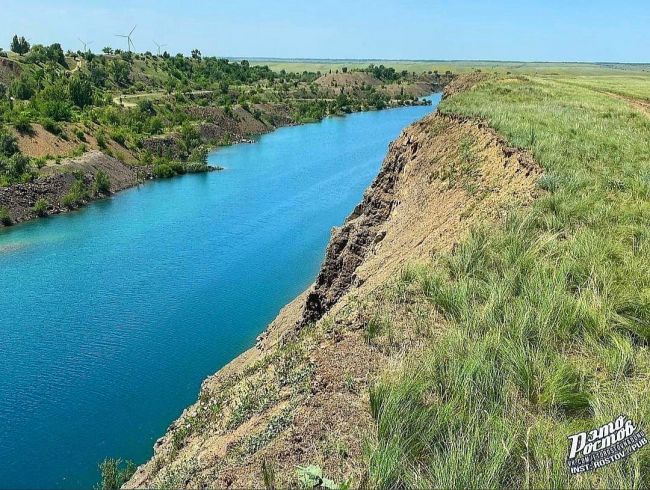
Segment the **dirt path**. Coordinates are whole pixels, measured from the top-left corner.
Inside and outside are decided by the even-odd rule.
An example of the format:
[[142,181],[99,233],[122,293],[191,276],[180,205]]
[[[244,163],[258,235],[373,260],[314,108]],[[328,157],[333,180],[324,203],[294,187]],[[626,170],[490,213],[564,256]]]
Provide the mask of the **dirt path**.
[[603,94],[611,98],[622,101],[643,112],[646,116],[650,116],[650,101],[634,97],[628,95],[624,95],[602,89],[599,89],[588,85],[558,80],[556,82],[575,86],[589,90],[598,93]]
[[650,116],[650,102],[644,100],[618,94],[611,92],[601,92],[608,96],[625,102],[644,113],[645,115]]
[[[115,96],[112,100],[116,105],[120,105],[127,108],[131,108],[136,106],[138,104],[136,102],[132,102],[129,100],[134,100],[150,98],[159,98],[169,95],[165,92],[149,92],[151,93],[131,94],[120,94]],[[212,90],[196,90],[188,92],[184,92],[183,95],[205,95],[215,92]]]

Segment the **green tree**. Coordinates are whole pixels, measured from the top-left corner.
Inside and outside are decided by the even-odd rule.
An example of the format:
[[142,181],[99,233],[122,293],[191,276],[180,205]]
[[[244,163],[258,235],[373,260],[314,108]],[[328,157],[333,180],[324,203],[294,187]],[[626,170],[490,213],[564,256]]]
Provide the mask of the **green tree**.
[[81,108],[92,104],[92,85],[87,79],[76,76],[70,79],[69,84],[69,92],[72,102],[77,106]]
[[47,53],[47,58],[51,61],[59,64],[62,66],[67,67],[67,63],[65,59],[64,53],[60,44],[58,43],[54,43],[45,49]]
[[30,44],[23,36],[19,37],[16,35],[14,35],[11,42],[10,49],[14,52],[22,56],[22,55],[30,51]]
[[34,102],[36,107],[42,115],[55,121],[66,121],[70,119],[71,115],[71,103],[68,88],[62,80],[47,86],[36,95]]
[[24,75],[19,78],[15,80],[12,84],[10,88],[10,93],[18,99],[23,100],[28,100],[34,95],[35,91],[35,84],[32,78],[28,76]]
[[110,74],[113,80],[117,85],[124,86],[128,85],[129,80],[130,68],[128,63],[122,60],[114,60],[109,66]]
[[92,84],[98,87],[103,87],[107,78],[106,68],[99,62],[94,60],[89,63],[88,67],[89,71],[89,77]]

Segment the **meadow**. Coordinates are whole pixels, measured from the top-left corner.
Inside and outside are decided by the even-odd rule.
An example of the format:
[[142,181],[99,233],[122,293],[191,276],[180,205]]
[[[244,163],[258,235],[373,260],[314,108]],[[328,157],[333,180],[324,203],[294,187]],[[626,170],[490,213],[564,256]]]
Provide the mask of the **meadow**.
[[346,67],[351,70],[366,68],[369,64],[382,65],[392,68],[399,72],[403,70],[420,73],[436,70],[441,73],[448,71],[459,74],[481,70],[486,72],[507,73],[518,73],[548,75],[599,75],[628,76],[632,73],[647,77],[650,72],[650,64],[596,63],[574,63],[498,61],[434,60],[369,60],[280,59],[252,58],[249,63],[258,66],[267,66],[274,71],[281,71],[301,73],[305,71],[326,73],[330,70],[335,71]]
[[[650,453],[647,449],[598,471],[570,476],[566,463],[569,435],[597,428],[625,414],[647,431],[650,414],[650,229],[650,118],[639,101],[647,100],[650,85],[648,76],[622,73],[616,76],[497,76],[442,102],[439,111],[485,121],[514,146],[529,150],[545,172],[538,182],[539,196],[528,208],[512,210],[498,227],[478,227],[453,252],[435,255],[430,263],[406,268],[384,292],[383,303],[397,310],[419,304],[423,325],[435,318],[437,328],[409,324],[400,326],[424,333],[426,347],[407,352],[372,388],[369,399],[378,430],[367,451],[370,486],[384,488],[422,487],[647,488],[650,484]],[[399,314],[392,318],[399,328]]]

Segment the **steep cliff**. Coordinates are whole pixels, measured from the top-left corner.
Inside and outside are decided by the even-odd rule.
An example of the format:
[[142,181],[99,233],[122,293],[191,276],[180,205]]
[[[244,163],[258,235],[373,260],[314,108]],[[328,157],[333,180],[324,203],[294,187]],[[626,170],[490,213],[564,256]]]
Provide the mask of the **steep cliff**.
[[298,475],[315,472],[298,468],[316,464],[323,476],[338,482],[351,481],[356,487],[366,478],[365,445],[377,430],[371,412],[369,389],[377,373],[403,352],[418,348],[418,333],[412,318],[422,312],[412,305],[407,308],[387,299],[400,294],[394,280],[407,266],[428,260],[432,255],[451,250],[476,222],[497,222],[509,207],[526,205],[532,198],[539,172],[530,155],[506,146],[498,135],[483,125],[456,117],[433,114],[407,128],[391,145],[380,172],[363,199],[341,228],[334,230],[322,268],[313,287],[284,308],[253,347],[204,382],[197,402],[187,409],[156,444],[154,458],[138,469],[126,487],[259,487],[271,482],[279,487],[297,483]]

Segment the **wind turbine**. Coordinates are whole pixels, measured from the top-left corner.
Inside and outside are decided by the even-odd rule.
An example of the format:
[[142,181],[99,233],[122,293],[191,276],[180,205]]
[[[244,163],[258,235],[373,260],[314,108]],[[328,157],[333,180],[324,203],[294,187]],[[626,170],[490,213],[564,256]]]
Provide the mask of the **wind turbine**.
[[128,35],[115,35],[118,37],[126,38],[127,40],[127,44],[128,52],[131,52],[131,49],[134,48],[133,41],[132,43],[131,36],[132,34],[137,26],[137,25],[133,27],[133,28],[129,33]]
[[77,39],[83,44],[83,52],[85,53],[88,51],[87,46],[93,43],[93,41],[87,41],[89,42],[84,41],[80,38]]
[[167,46],[167,44],[160,44],[153,40],[154,43],[157,47],[157,53],[159,57],[161,53],[160,52],[161,48]]

